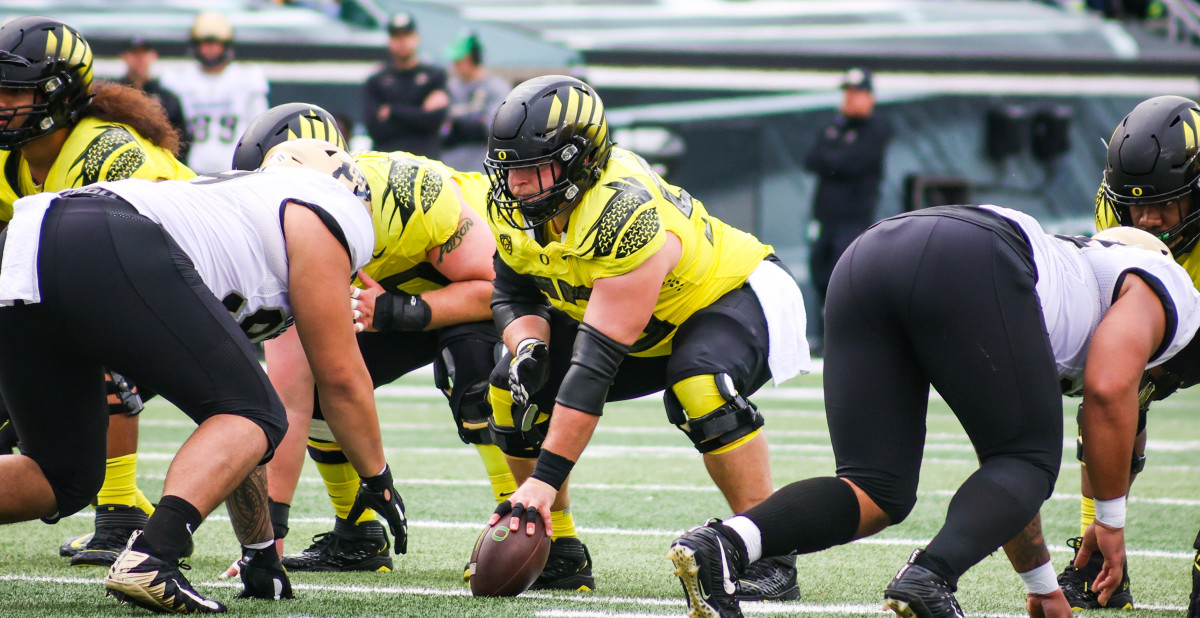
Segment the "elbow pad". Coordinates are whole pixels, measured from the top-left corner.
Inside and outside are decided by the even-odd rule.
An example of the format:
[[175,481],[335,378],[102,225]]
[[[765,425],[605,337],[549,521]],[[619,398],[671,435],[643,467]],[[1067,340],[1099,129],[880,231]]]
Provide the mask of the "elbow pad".
[[571,364],[559,388],[556,403],[600,417],[610,387],[620,364],[629,351],[629,347],[614,340],[587,324],[581,322],[574,343]]

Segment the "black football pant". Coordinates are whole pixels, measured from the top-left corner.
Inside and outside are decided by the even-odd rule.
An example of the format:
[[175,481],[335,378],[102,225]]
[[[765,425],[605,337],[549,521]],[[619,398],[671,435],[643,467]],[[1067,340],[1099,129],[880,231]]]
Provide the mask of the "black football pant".
[[[834,271],[828,297],[824,378],[825,403],[838,476],[856,484],[897,524],[905,519],[915,504],[926,431],[927,402],[931,384],[955,413],[975,448],[980,465],[951,498],[946,521],[919,562],[955,585],[960,574],[1016,535],[1032,519],[1053,488],[1061,460],[1063,422],[1060,385],[1034,285],[1036,280],[1030,249],[1021,232],[988,211],[962,208],[925,210],[883,221],[868,230],[849,248]],[[836,485],[814,479],[791,484],[746,514],[762,529],[764,550],[780,553],[798,549],[813,551],[852,540],[855,528],[824,520],[853,518],[857,510],[852,496]],[[815,520],[802,528],[840,531],[823,539],[812,538],[793,522]],[[835,509],[805,496],[841,497],[844,508]]]
[[49,521],[78,512],[92,501],[104,480],[108,416],[103,367],[109,367],[160,393],[198,423],[215,414],[238,414],[260,425],[268,439],[268,457],[287,429],[284,408],[258,362],[251,343],[221,303],[206,286],[189,259],[162,228],[121,200],[83,195],[54,201],[42,226],[38,263],[41,303],[0,308],[0,388],[19,437],[22,452],[36,461],[54,489],[60,511]]
[[[485,426],[491,410],[486,400],[488,379],[496,363],[498,345],[502,342],[492,321],[483,321],[453,325],[430,331],[365,332],[358,334],[358,343],[375,388],[386,385],[410,372],[433,363],[437,385],[447,394],[455,424],[463,441],[472,444],[491,444],[491,437]],[[313,419],[323,419],[319,398],[315,398]]]

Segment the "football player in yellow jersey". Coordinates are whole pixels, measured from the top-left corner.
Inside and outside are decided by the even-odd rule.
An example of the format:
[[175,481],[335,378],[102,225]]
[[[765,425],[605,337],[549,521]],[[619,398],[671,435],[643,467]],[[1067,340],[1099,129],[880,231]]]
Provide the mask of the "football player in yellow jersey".
[[[590,556],[576,535],[570,515],[566,479],[594,432],[605,403],[663,391],[667,417],[696,445],[711,476],[735,513],[752,507],[773,492],[762,416],[747,398],[772,377],[779,383],[799,373],[808,363],[800,292],[769,246],[715,218],[683,189],[665,183],[638,155],[613,145],[600,98],[592,88],[572,77],[554,75],[535,78],[515,87],[494,117],[485,164],[493,187],[487,217],[498,246],[492,309],[508,351],[491,375],[492,430],[521,486],[492,516],[492,523],[510,515],[511,530],[540,514],[552,534],[551,556],[542,577],[559,572],[555,586],[540,578],[535,587],[595,588]],[[796,599],[799,595],[793,558],[758,562],[738,584],[739,599]]]
[[[17,198],[46,191],[58,191],[102,181],[134,177],[152,179],[186,179],[195,175],[175,158],[180,139],[159,105],[143,93],[119,84],[92,82],[92,51],[79,31],[57,20],[43,17],[21,17],[0,27],[0,221],[4,226],[13,216],[13,205]],[[142,408],[141,397],[121,375],[109,381],[110,414],[107,469],[104,484],[96,499],[95,533],[66,541],[60,550],[76,566],[109,566],[134,530],[141,529],[153,507],[136,485],[138,414]]]
[[[1123,224],[1151,232],[1169,246],[1177,262],[1186,269],[1196,286],[1200,289],[1200,251],[1195,250],[1200,234],[1200,104],[1180,96],[1159,96],[1141,102],[1120,122],[1109,141],[1106,169],[1096,199],[1096,226],[1099,231]],[[1100,552],[1079,552],[1086,531],[1095,519],[1095,505],[1086,473],[1081,486],[1081,536],[1067,541],[1079,553],[1091,554],[1089,559],[1073,561],[1059,576],[1059,583],[1074,609],[1112,608],[1127,609],[1134,605],[1127,568],[1117,591],[1103,605],[1091,588],[1104,560]],[[1152,401],[1164,398],[1178,389],[1200,382],[1200,340],[1195,340],[1175,357],[1144,378],[1139,405],[1139,421],[1130,481],[1145,467],[1146,414]],[[1193,544],[1198,552],[1191,572],[1194,583],[1187,618],[1200,618],[1200,533]],[[1082,438],[1076,455],[1083,462]]]
[[[460,439],[478,448],[498,502],[517,489],[503,454],[492,444],[486,422],[491,412],[485,400],[488,376],[498,357],[500,339],[490,318],[493,242],[484,222],[470,204],[484,205],[488,186],[481,174],[461,175],[439,162],[405,153],[360,152],[354,155],[371,185],[376,247],[372,260],[359,274],[356,305],[360,313],[358,343],[376,387],[386,384],[420,367],[433,364],[436,384],[446,394]],[[287,533],[287,514],[300,475],[305,439],[337,512],[333,532],[317,535],[311,548],[283,559],[287,569],[316,571],[391,570],[386,534],[371,511],[349,517],[360,480],[330,432],[315,401],[311,371],[295,337],[284,335],[266,344],[269,375],[286,404],[291,422],[288,435],[268,469],[272,516],[278,539]],[[345,144],[332,115],[317,106],[293,102],[270,109],[251,124],[235,148],[234,169],[254,169],[261,164],[264,153],[280,142],[305,136]]]

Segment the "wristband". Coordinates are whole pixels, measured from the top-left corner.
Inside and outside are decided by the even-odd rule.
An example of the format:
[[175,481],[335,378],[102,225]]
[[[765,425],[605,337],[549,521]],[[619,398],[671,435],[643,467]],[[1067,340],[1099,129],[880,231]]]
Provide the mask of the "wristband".
[[546,483],[551,486],[557,491],[561,490],[562,486],[566,481],[575,463],[564,457],[543,448],[539,455],[531,477]]
[[1048,562],[1030,571],[1019,574],[1025,586],[1027,594],[1038,594],[1042,595],[1051,593],[1060,588],[1057,579],[1057,574],[1050,562]]
[[1109,500],[1095,500],[1095,520],[1100,523],[1111,528],[1120,529],[1125,526],[1126,516],[1126,496],[1121,497]]

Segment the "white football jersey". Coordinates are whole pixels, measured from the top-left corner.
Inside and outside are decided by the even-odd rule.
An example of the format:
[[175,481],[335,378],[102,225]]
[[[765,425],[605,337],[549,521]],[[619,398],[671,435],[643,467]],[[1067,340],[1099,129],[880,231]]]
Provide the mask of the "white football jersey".
[[178,96],[191,134],[191,145],[187,165],[199,174],[231,170],[233,154],[237,142],[249,123],[268,109],[267,95],[269,87],[265,76],[258,68],[233,61],[217,74],[209,74],[202,71],[196,62],[180,70],[164,74],[159,82]]
[[[206,285],[252,340],[258,341],[278,332],[290,322],[288,258],[282,224],[282,205],[288,201],[300,202],[316,211],[347,248],[353,271],[364,267],[371,258],[375,238],[371,217],[363,203],[331,176],[303,168],[270,167],[260,172],[231,172],[184,181],[152,182],[141,178],[99,183],[72,192],[103,190],[121,197],[145,216],[162,226],[187,254]],[[40,301],[36,265],[42,219],[57,193],[50,192],[18,199],[4,252],[4,269],[0,273],[0,304]]]
[[1167,331],[1161,346],[1145,368],[1155,367],[1172,357],[1190,341],[1200,326],[1200,296],[1186,271],[1171,258],[1153,251],[1101,242],[1082,237],[1055,236],[1046,233],[1034,218],[1018,211],[989,205],[984,207],[1016,223],[1030,242],[1037,274],[1036,288],[1060,377],[1064,382],[1064,392],[1076,393],[1082,389],[1082,378],[1091,337],[1104,315],[1111,306],[1125,276],[1132,272],[1144,279],[1162,300],[1167,318]]

